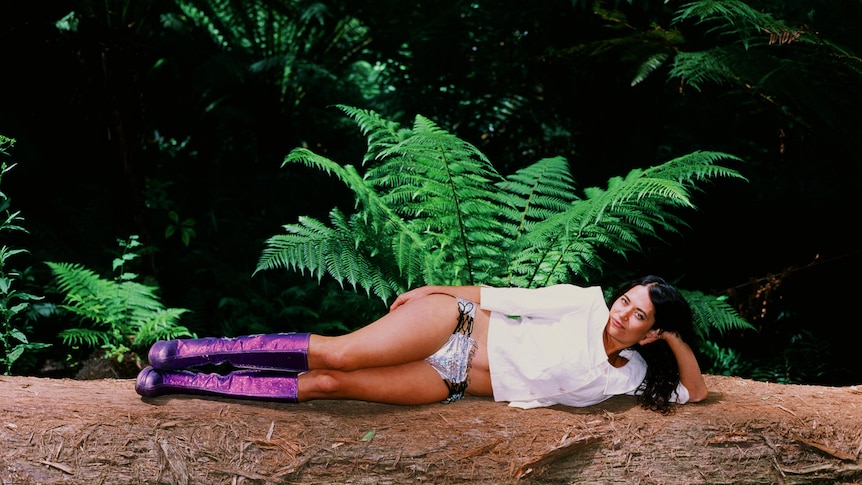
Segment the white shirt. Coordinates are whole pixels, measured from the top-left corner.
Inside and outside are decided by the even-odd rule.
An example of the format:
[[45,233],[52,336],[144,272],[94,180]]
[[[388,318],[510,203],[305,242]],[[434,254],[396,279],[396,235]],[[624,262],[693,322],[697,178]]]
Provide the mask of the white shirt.
[[[579,407],[594,405],[618,394],[633,394],[644,379],[647,365],[638,352],[624,349],[620,354],[629,361],[619,369],[612,366],[604,349],[603,332],[610,315],[600,287],[583,288],[572,285],[556,285],[537,289],[482,287],[479,306],[491,312],[488,337],[488,355],[493,393],[495,401],[508,401],[511,406],[525,409],[560,404]],[[688,392],[680,383],[672,400],[679,403],[688,402]]]

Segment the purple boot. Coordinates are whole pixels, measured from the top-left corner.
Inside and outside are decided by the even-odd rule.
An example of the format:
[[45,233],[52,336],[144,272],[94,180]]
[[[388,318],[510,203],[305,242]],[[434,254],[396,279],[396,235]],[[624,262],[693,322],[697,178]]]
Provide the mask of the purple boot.
[[174,370],[210,364],[217,365],[227,362],[235,367],[286,370],[303,372],[308,370],[307,353],[310,333],[279,333],[246,336],[231,338],[214,338],[182,339],[156,342],[151,348],[148,356],[149,364],[157,369]]
[[138,374],[135,389],[140,396],[154,397],[166,394],[180,394],[211,395],[246,399],[297,403],[298,399],[297,375],[293,373],[262,370],[239,370],[224,375],[216,374],[196,373],[184,370],[176,371],[158,370],[148,366]]

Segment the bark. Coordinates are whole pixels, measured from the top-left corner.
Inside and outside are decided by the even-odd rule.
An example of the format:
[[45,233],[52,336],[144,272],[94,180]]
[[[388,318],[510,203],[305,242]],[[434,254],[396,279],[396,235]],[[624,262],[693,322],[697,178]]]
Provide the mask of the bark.
[[0,484],[103,483],[119,484],[272,483],[544,483],[680,483],[741,484],[862,483],[862,394],[857,387],[785,386],[728,377],[706,376],[711,392],[706,402],[678,407],[669,417],[639,408],[632,397],[618,397],[596,407],[519,410],[488,399],[471,398],[448,405],[402,407],[350,401],[318,401],[296,405],[182,396],[143,399],[135,394],[131,379],[83,381],[0,376]]

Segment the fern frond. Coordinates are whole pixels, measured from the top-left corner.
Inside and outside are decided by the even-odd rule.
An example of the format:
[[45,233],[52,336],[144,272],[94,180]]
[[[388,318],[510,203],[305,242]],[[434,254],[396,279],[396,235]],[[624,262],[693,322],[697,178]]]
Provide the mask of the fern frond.
[[179,317],[188,310],[182,309],[166,309],[156,294],[157,288],[130,281],[119,282],[102,278],[93,271],[78,264],[46,262],[57,280],[58,288],[64,294],[65,309],[77,315],[93,327],[65,329],[60,335],[65,342],[75,345],[127,345],[142,346],[153,342],[156,337],[147,332],[152,328],[156,330],[156,336],[174,333],[178,335],[190,335],[187,329],[177,324]]
[[670,56],[667,52],[659,52],[651,55],[643,62],[639,66],[637,71],[630,85],[635,86],[641,83],[650,75],[664,64]]
[[109,344],[113,340],[111,335],[108,331],[95,329],[81,328],[72,328],[61,331],[58,335],[64,344],[75,347],[80,346],[96,348]]
[[256,271],[281,267],[310,273],[319,280],[327,273],[342,285],[346,282],[354,287],[363,287],[384,299],[396,291],[403,290],[403,286],[388,275],[384,258],[389,255],[384,240],[377,238],[371,227],[355,216],[349,222],[337,208],[330,212],[331,227],[313,218],[301,216],[299,223],[282,226],[289,234],[275,235],[266,241],[267,246],[259,260]]
[[742,162],[741,158],[721,152],[707,151],[696,151],[685,155],[681,156],[659,165],[644,170],[643,174],[647,177],[661,177],[676,180],[686,185],[687,188],[699,189],[695,183],[720,178],[733,178],[748,181],[739,171],[718,164],[719,162],[728,161]]
[[742,318],[734,308],[727,302],[726,298],[709,295],[702,292],[689,290],[679,290],[691,308],[696,332],[701,339],[706,340],[713,329],[721,334],[734,330],[757,330],[754,326]]
[[[500,250],[505,234],[495,228],[501,224],[497,217],[502,207],[511,204],[506,194],[488,189],[502,179],[487,159],[475,146],[447,132],[426,118],[417,115],[412,135],[380,154],[380,165],[370,169],[366,178],[377,186],[387,190],[381,197],[405,218],[411,230],[429,240],[425,247],[435,251],[443,251],[448,255],[435,263],[425,264],[426,270],[435,269],[425,275],[426,283],[452,281],[452,275],[456,275],[454,280],[463,284],[475,284],[478,280],[498,271],[502,261]],[[436,265],[445,260],[450,265],[446,268]]]
[[515,227],[514,231],[510,236],[516,239],[523,233],[529,231],[534,224],[566,210],[576,199],[574,188],[574,180],[569,169],[568,161],[562,157],[555,157],[541,160],[525,168],[519,170],[496,185],[500,191],[510,194],[513,206],[509,207],[501,207],[501,215],[511,221]]
[[372,112],[347,108],[369,137],[370,164],[362,177],[349,165],[342,166],[304,150],[293,151],[286,161],[297,162],[336,174],[356,194],[356,212],[348,216],[334,208],[327,223],[303,216],[297,223],[283,226],[286,233],[268,239],[256,270],[282,268],[308,272],[319,279],[324,275],[385,298],[398,291],[421,284],[541,286],[578,279],[587,282],[603,268],[603,253],[627,254],[640,248],[643,238],[659,238],[662,232],[675,232],[685,224],[671,209],[692,206],[689,193],[700,182],[716,177],[735,177],[738,172],[713,165],[731,156],[703,151],[645,170],[632,170],[627,176],[610,178],[606,189],[587,188],[584,199],[577,198],[567,161],[561,157],[544,159],[504,179],[476,147],[456,137],[427,118],[416,116],[411,130],[402,130]]
[[381,152],[391,147],[402,140],[409,135],[409,130],[403,130],[397,122],[387,120],[377,113],[373,111],[360,109],[344,105],[337,105],[337,107],[347,114],[357,124],[360,129],[362,134],[367,137],[368,149],[366,154],[363,159],[363,163],[377,158]]
[[[669,210],[676,207],[693,207],[689,194],[696,182],[713,177],[741,177],[735,170],[713,166],[718,160],[735,157],[713,152],[697,152],[646,170],[632,170],[625,178],[615,177],[609,180],[607,189],[591,188],[585,190],[586,198],[574,201],[566,211],[538,223],[519,243],[518,254],[514,257],[509,279],[526,283],[531,286],[553,284],[575,275],[584,278],[592,267],[587,264],[597,262],[599,253],[606,251],[622,255],[640,249],[640,240],[646,237],[658,238],[660,231],[677,232],[682,221]],[[531,273],[516,273],[527,261],[532,262]]]
[[675,24],[690,20],[702,24],[712,24],[711,32],[738,38],[748,45],[764,32],[779,32],[789,30],[788,26],[768,13],[760,11],[739,0],[701,0],[686,4],[677,11],[673,21]]
[[111,280],[103,279],[94,272],[78,264],[48,262],[47,264],[51,269],[57,280],[59,290],[65,293],[65,308],[74,313],[101,326],[109,327],[114,324],[124,321],[128,310],[121,285]]
[[136,347],[147,347],[159,340],[169,340],[184,337],[194,337],[194,334],[187,328],[177,324],[183,314],[187,313],[188,309],[170,308],[165,309],[161,309],[154,313],[150,312],[143,320],[139,322],[138,329],[132,340]]
[[707,84],[720,84],[725,82],[738,81],[741,77],[733,70],[734,60],[739,57],[724,48],[714,48],[706,51],[692,52],[680,52],[675,56],[669,73],[670,77],[682,79],[693,88],[699,91]]

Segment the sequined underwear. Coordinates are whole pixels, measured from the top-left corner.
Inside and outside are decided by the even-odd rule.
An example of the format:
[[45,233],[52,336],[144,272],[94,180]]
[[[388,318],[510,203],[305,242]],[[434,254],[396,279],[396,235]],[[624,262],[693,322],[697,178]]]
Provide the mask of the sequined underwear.
[[474,319],[477,306],[475,302],[456,297],[459,310],[458,323],[453,333],[448,340],[437,352],[425,359],[439,374],[449,389],[449,396],[442,403],[450,403],[463,398],[468,384],[468,374],[476,347],[475,341],[471,336]]

